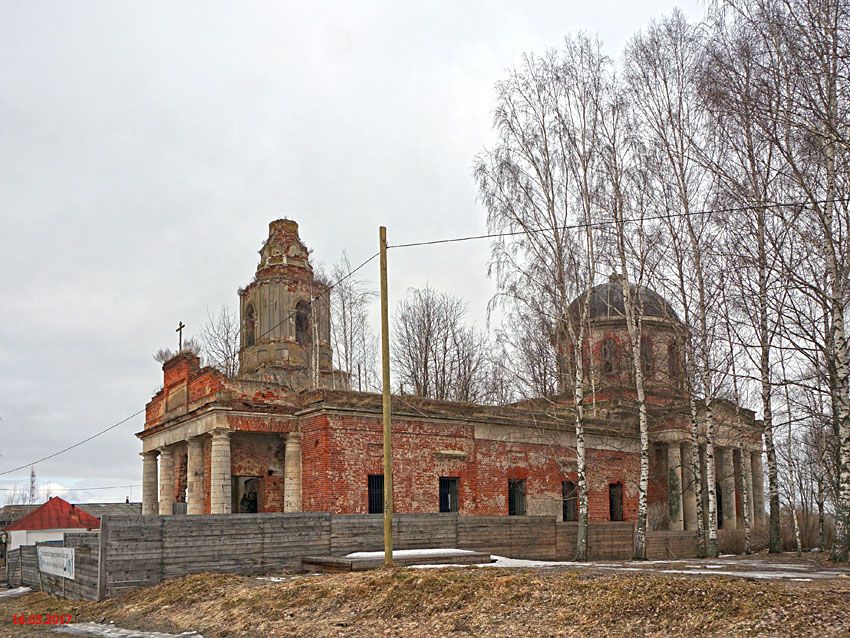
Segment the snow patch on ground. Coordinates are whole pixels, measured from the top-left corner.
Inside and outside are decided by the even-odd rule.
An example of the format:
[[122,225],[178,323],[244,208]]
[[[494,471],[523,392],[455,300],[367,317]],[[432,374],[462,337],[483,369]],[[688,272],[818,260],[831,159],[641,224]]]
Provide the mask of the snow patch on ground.
[[185,632],[178,634],[170,634],[159,632],[150,632],[120,628],[113,625],[87,622],[88,623],[75,623],[56,627],[54,631],[73,635],[106,638],[203,638],[202,635],[196,632]]
[[572,561],[546,561],[534,560],[516,559],[494,555],[492,557],[496,562],[482,564],[483,567],[525,568],[542,568],[563,567],[567,566],[574,567],[582,567],[586,565]]
[[594,567],[593,563],[579,563],[571,561],[545,561],[537,560],[515,559],[491,554],[491,558],[496,562],[484,563],[472,565],[448,564],[420,565],[412,565],[408,567],[414,569],[425,569],[448,568],[471,567],[508,568],[543,568],[566,567]]
[[18,587],[12,589],[4,590],[0,590],[0,598],[12,597],[22,595],[31,592],[31,587]]
[[278,583],[283,582],[297,578],[297,576],[288,576],[284,577],[280,576],[258,576],[257,580],[270,582],[274,583]]
[[[710,570],[695,568],[682,570],[675,569],[657,570],[661,573],[694,575],[695,574],[711,575],[718,576],[716,575],[762,580],[775,580],[790,579],[795,580],[799,579],[800,574],[795,572],[771,571],[743,571],[721,570]],[[812,578],[831,578],[831,575],[819,573],[811,573]]]
[[[797,565],[774,564],[752,560],[734,561],[724,561],[724,564],[695,562],[689,560],[667,561],[625,561],[621,563],[607,563],[559,561],[525,560],[492,555],[495,562],[472,565],[446,564],[426,564],[410,566],[411,569],[430,569],[476,567],[505,568],[535,568],[540,569],[551,568],[600,569],[608,571],[637,572],[701,576],[699,575],[722,576],[759,580],[790,580],[800,582],[810,582],[816,579],[826,579],[847,575],[836,570],[819,570]],[[674,563],[677,568],[665,568],[659,565]],[[659,567],[651,566],[658,563]]]
[[[463,555],[474,554],[475,552],[470,550],[452,549],[442,549],[430,548],[428,549],[422,549],[400,550],[393,551],[393,557],[400,558],[436,555]],[[348,558],[379,559],[384,557],[384,551],[373,551],[369,552],[356,552],[348,554],[344,557]]]

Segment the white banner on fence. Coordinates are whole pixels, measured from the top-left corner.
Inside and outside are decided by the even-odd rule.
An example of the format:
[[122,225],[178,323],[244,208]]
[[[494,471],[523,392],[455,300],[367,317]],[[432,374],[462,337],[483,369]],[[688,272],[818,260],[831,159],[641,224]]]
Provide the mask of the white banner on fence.
[[37,546],[39,570],[44,573],[61,576],[74,581],[75,573],[75,556],[73,548],[69,548],[50,546]]

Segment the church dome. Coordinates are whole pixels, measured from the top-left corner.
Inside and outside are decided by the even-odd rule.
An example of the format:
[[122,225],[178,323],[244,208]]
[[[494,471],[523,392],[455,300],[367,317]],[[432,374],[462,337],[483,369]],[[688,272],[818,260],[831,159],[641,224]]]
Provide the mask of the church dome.
[[[591,289],[590,298],[589,319],[625,318],[625,310],[623,290],[622,284],[618,275],[613,274],[606,283],[596,285]],[[643,311],[642,317],[654,317],[679,321],[678,317],[670,303],[657,293],[649,288],[632,284],[630,288],[632,295],[640,294]],[[584,295],[574,300],[570,306],[570,310],[578,310],[584,301]]]

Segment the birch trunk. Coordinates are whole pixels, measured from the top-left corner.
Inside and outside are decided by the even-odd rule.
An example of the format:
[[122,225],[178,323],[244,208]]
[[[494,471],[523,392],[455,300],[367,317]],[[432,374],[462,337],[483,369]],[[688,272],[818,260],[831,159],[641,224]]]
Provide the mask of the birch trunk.
[[624,223],[616,212],[617,220],[618,248],[619,252],[625,313],[632,354],[639,422],[640,450],[640,465],[638,513],[634,544],[634,559],[646,559],[647,505],[649,474],[649,447],[648,424],[641,350],[641,310],[639,297],[635,305],[631,292],[625,250]]
[[711,400],[712,388],[712,379],[708,333],[707,302],[705,292],[705,284],[702,263],[702,248],[694,230],[690,219],[686,219],[694,255],[694,268],[697,282],[698,302],[698,318],[700,329],[700,360],[702,381],[704,396],[704,410],[706,426],[706,480],[708,492],[708,533],[707,552],[710,557],[716,557],[719,553],[717,530],[717,508],[715,488],[716,481],[714,459],[714,433],[715,427]]
[[[721,287],[724,309],[724,318],[727,340],[729,345],[731,373],[733,388],[733,398],[735,405],[736,425],[739,432],[744,432],[744,426],[741,414],[741,398],[739,390],[738,373],[730,314],[730,306],[726,297],[725,286]],[[743,447],[739,447],[739,452],[741,456],[741,470],[744,475],[741,482],[742,486],[742,512],[744,524],[744,554],[752,554],[751,539],[751,522],[749,512],[750,497],[747,476],[751,472],[750,463],[744,461],[744,456],[750,454]]]
[[773,420],[771,400],[772,396],[771,367],[771,342],[769,334],[768,311],[768,300],[767,263],[765,229],[765,208],[759,208],[757,212],[758,290],[758,324],[760,347],[759,369],[760,375],[764,443],[767,456],[769,503],[769,553],[781,553],[780,524],[780,510],[777,461],[773,432]]
[[[744,553],[748,555],[752,553],[751,533],[750,504],[751,497],[746,476],[742,479],[742,507],[744,523]],[[743,461],[744,455],[748,455],[749,451],[740,446],[739,450],[742,460],[742,471],[745,471],[743,467],[749,467],[749,462],[745,466]]]
[[839,436],[838,501],[836,508],[835,538],[833,544],[831,556],[834,561],[847,562],[850,551],[850,503],[850,404],[850,385],[847,380],[850,375],[850,365],[848,365],[848,349],[844,327],[844,313],[842,304],[833,298],[833,334],[836,364],[836,387],[831,390],[836,397],[839,410],[838,416]]
[[586,454],[585,437],[583,425],[583,372],[582,357],[579,353],[576,357],[575,374],[575,415],[577,479],[579,494],[579,504],[577,538],[575,561],[587,561],[588,494],[586,472]]

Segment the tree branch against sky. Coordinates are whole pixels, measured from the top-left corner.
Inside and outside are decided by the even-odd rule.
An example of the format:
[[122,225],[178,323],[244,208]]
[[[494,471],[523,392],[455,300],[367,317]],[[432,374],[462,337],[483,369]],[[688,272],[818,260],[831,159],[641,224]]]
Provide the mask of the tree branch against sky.
[[[532,311],[532,321],[549,327],[556,351],[558,385],[562,391],[569,388],[575,407],[577,481],[579,493],[579,527],[575,559],[587,559],[587,467],[584,426],[585,343],[589,295],[596,278],[595,239],[591,223],[598,214],[596,182],[600,159],[598,139],[605,74],[610,61],[601,51],[601,43],[585,35],[565,39],[563,47],[538,56],[526,55],[521,66],[510,71],[507,78],[498,83],[494,124],[500,140],[476,159],[474,171],[481,200],[487,211],[490,232],[520,233],[492,242],[491,269],[500,291],[494,303]],[[584,299],[575,308],[569,305],[576,299]],[[571,229],[577,222],[585,227]]]

